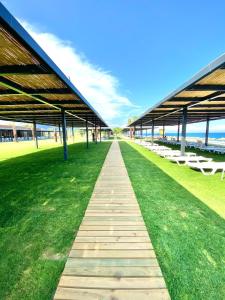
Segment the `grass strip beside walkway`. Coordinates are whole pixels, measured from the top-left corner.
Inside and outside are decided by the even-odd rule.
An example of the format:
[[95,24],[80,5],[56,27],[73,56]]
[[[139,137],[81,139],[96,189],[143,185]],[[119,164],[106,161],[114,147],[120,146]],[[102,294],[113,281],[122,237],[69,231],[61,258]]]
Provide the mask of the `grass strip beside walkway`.
[[69,146],[69,160],[64,163],[62,147],[59,147],[6,160],[0,163],[1,198],[0,203],[0,299],[51,299],[67,258],[68,251],[79,227],[99,173],[111,143],[106,142],[95,145],[91,143],[88,151],[84,143],[78,143]]
[[[160,158],[156,158],[151,152],[139,146],[132,143],[120,142],[123,157],[146,224],[147,228],[151,235],[152,242],[154,247],[168,286],[170,293],[172,299],[221,299],[225,299],[225,221],[217,214],[196,197],[187,189],[167,174],[167,171],[163,171],[162,166],[159,168],[156,164]],[[180,172],[185,170],[179,166]]]

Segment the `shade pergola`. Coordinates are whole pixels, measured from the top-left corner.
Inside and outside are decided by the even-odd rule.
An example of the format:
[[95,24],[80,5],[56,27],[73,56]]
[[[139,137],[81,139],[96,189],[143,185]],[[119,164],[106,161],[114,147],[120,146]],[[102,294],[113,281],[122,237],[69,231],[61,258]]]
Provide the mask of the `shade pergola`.
[[[208,124],[209,120],[225,119],[225,54],[212,62],[179,88],[170,94],[154,106],[148,110],[135,121],[129,125],[130,127],[143,126],[150,126],[154,128],[155,125],[160,126],[173,125],[182,124],[182,137],[185,138],[186,132],[186,124],[188,123],[207,122],[207,132],[208,130]],[[184,145],[182,145],[182,153],[184,150]]]
[[33,122],[41,124],[65,127],[67,125],[71,127],[83,127],[87,126],[107,128],[107,125],[100,116],[71,82],[23,28],[0,2],[0,105],[0,119],[21,122]]

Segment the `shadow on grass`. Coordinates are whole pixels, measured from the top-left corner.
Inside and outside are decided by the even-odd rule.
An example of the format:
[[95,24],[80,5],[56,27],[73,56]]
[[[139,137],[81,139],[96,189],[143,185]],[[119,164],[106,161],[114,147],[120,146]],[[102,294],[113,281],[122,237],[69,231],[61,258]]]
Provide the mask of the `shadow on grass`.
[[125,142],[120,142],[123,157],[147,227],[169,289],[172,299],[225,299],[225,221],[201,201],[150,161],[132,147]]
[[63,161],[63,154],[62,147],[45,150],[35,153],[22,156],[4,161],[0,163],[1,198],[0,203],[0,299],[50,299],[55,288],[65,262],[67,254],[82,219],[99,173],[109,147],[110,143],[105,142],[100,144],[90,144],[88,151],[83,143],[69,145],[69,158],[67,162]]

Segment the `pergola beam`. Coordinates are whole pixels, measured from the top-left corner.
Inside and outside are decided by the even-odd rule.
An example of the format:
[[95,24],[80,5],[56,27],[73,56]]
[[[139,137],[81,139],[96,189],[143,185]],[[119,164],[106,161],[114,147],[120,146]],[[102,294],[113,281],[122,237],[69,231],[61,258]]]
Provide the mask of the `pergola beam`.
[[38,74],[36,75],[45,74],[54,74],[49,70],[40,65],[33,64],[29,64],[27,65],[8,65],[0,66],[0,76],[5,75],[25,75]]
[[206,84],[202,85],[198,84],[194,84],[196,85],[193,85],[187,89],[185,90],[188,91],[218,91],[225,92],[225,86],[223,85]]

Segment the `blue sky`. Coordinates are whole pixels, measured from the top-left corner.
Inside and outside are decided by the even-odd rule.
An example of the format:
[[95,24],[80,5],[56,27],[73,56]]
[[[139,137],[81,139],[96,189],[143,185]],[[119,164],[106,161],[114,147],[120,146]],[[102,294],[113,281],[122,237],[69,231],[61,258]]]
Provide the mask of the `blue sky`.
[[[191,77],[201,68],[224,52],[225,20],[225,1],[221,0],[207,1],[139,0],[44,0],[5,0],[3,2],[13,15],[20,20],[25,27],[50,55],[53,51],[52,57],[89,101],[102,115],[113,126],[126,124],[128,117],[134,115],[138,115],[154,104]],[[225,127],[224,122],[220,121],[215,129]],[[69,60],[65,57],[70,57],[72,62],[69,66]]]

